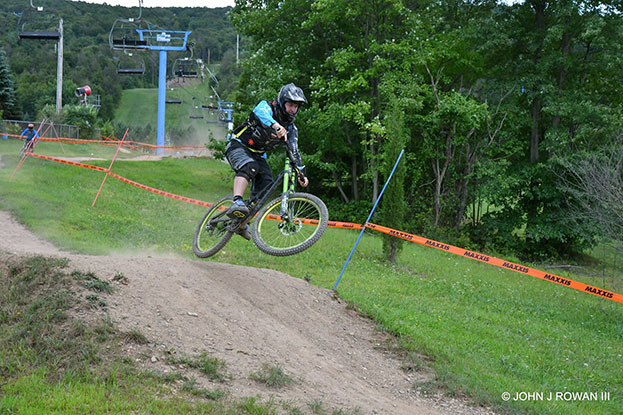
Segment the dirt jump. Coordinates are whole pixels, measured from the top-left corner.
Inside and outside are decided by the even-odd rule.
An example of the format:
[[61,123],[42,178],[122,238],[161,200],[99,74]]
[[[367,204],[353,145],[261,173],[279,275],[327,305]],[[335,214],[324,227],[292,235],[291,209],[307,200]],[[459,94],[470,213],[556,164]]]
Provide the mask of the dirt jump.
[[[322,402],[324,406],[362,414],[412,415],[493,414],[489,409],[470,406],[463,400],[445,397],[438,393],[425,395],[417,391],[416,385],[431,378],[430,372],[404,371],[404,361],[390,349],[391,337],[376,330],[373,322],[361,316],[330,291],[273,270],[144,254],[136,255],[89,256],[63,252],[35,235],[5,212],[0,211],[0,250],[12,256],[40,255],[69,258],[71,269],[94,273],[100,279],[112,282],[118,289],[107,299],[109,317],[121,330],[135,330],[145,335],[151,344],[144,346],[127,346],[125,351],[143,368],[167,373],[175,369],[166,365],[165,353],[177,353],[192,357],[201,353],[224,360],[230,379],[222,383],[213,383],[209,379],[194,375],[202,386],[226,391],[232,397],[260,396],[264,399],[293,402],[303,406],[311,402]],[[250,374],[259,370],[263,364],[277,365],[294,380],[293,384],[277,390],[251,379]],[[116,282],[118,275],[124,275],[123,283]]]

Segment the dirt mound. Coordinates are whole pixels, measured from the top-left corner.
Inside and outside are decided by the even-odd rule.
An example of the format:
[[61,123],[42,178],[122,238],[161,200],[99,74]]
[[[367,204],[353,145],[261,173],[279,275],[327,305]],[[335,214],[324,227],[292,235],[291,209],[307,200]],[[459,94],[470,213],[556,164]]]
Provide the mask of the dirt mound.
[[[141,356],[140,365],[153,370],[171,371],[165,362],[166,354],[175,353],[191,356],[204,352],[227,362],[226,371],[232,378],[224,384],[213,384],[215,388],[224,389],[235,397],[260,395],[265,398],[294,402],[301,406],[314,401],[322,402],[327,408],[359,409],[362,414],[412,415],[417,414],[491,414],[487,409],[470,407],[459,401],[440,397],[424,399],[414,391],[413,384],[425,375],[401,370],[402,362],[385,347],[388,337],[375,330],[372,322],[358,315],[329,291],[276,271],[202,261],[190,261],[177,258],[142,255],[85,256],[63,252],[32,234],[5,212],[0,212],[0,250],[17,255],[40,254],[70,258],[72,269],[94,272],[99,278],[111,281],[123,279],[124,284],[115,283],[119,288],[108,300],[110,317],[123,330],[138,330],[152,343],[141,350],[126,350],[133,357]],[[265,363],[277,365],[287,374],[295,379],[295,383],[282,389],[275,390],[250,379],[249,375],[259,370]],[[208,379],[196,379],[207,387],[211,385]]]

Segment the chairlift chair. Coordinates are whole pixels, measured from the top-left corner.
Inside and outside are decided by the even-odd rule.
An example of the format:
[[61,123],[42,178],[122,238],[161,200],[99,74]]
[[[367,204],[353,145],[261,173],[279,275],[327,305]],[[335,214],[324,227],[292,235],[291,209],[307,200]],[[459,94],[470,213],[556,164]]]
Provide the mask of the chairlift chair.
[[118,19],[114,22],[109,35],[109,46],[114,50],[146,50],[148,46],[146,40],[141,40],[138,32],[139,24],[133,19]]
[[192,59],[194,54],[193,50],[194,42],[187,42],[186,50],[190,52],[190,56],[179,58],[175,60],[172,67],[173,77],[184,78],[197,78],[200,73],[200,63],[203,62],[199,59]]
[[[192,106],[193,112],[196,110],[202,111],[200,109],[200,107],[198,104],[198,100],[193,95],[192,100]],[[204,115],[200,114],[190,114],[189,117],[191,119],[203,119],[204,117]]]
[[117,73],[121,75],[143,75],[145,71],[145,63],[143,59],[139,56],[131,52],[124,51],[123,54],[114,57],[117,69]]
[[199,65],[198,60],[195,60],[187,58],[182,58],[174,60],[173,69],[173,74],[175,77],[186,78],[195,78],[199,77]]
[[113,24],[109,33],[109,46],[114,50],[146,50],[148,47],[147,41],[142,39],[139,33],[139,29],[143,29],[146,27],[151,27],[151,24],[142,19],[142,0],[139,0],[139,14],[137,18],[121,18],[116,20]]
[[19,16],[19,33],[18,35],[20,39],[45,40],[53,40],[57,41],[61,38],[60,27],[60,22],[55,15],[44,11],[43,7],[34,5],[32,0],[30,0],[30,8],[23,11]]

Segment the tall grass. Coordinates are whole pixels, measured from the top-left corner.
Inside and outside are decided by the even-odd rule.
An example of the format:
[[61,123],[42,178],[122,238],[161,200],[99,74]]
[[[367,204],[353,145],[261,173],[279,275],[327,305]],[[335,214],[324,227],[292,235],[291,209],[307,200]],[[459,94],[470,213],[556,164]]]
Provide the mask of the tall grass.
[[[537,279],[418,245],[406,245],[395,265],[383,261],[381,238],[368,233],[362,240],[338,287],[339,295],[376,320],[386,330],[398,335],[403,348],[423,354],[436,373],[435,384],[451,395],[466,395],[476,404],[484,404],[507,413],[546,414],[623,414],[623,322],[621,305]],[[139,252],[150,250],[171,252],[192,259],[192,235],[203,208],[154,195],[109,178],[96,205],[90,206],[103,177],[100,173],[29,158],[12,183],[7,181],[17,160],[9,143],[0,143],[0,151],[5,168],[0,170],[0,207],[12,211],[21,222],[61,247],[80,252],[99,254],[122,250]],[[235,237],[212,261],[276,269],[326,288],[332,288],[359,233],[340,229],[329,229],[317,244],[299,255],[283,258],[267,256],[239,237]],[[147,185],[189,197],[210,201],[231,191],[231,174],[227,165],[210,159],[165,160],[158,162],[116,162],[113,171]],[[610,400],[546,400],[552,392],[610,392]],[[591,284],[605,281],[558,270],[557,274]],[[545,399],[512,400],[519,392],[541,392]],[[501,399],[504,392],[512,394],[509,401]]]

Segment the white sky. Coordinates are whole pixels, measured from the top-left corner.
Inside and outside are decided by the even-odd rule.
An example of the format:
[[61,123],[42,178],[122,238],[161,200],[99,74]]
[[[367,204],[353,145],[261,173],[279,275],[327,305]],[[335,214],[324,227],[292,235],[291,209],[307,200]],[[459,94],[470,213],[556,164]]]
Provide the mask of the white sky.
[[[220,7],[234,6],[234,0],[144,0],[142,5],[144,8],[155,7],[207,7],[211,8]],[[139,3],[139,0],[80,0],[89,3],[101,4],[105,3],[112,6],[138,7]]]

